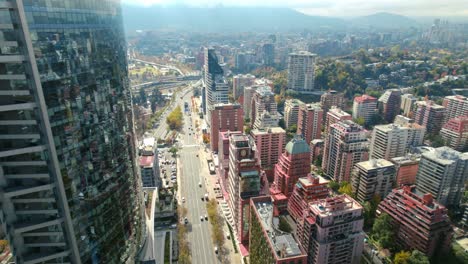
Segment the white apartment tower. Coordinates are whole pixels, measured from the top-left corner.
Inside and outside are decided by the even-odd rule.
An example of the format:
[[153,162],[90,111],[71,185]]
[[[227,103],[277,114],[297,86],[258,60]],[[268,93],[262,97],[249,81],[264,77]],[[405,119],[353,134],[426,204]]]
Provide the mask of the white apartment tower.
[[297,53],[292,53],[289,55],[288,74],[288,88],[298,92],[310,92],[314,91],[315,65],[315,60],[318,55],[305,51],[301,51]]

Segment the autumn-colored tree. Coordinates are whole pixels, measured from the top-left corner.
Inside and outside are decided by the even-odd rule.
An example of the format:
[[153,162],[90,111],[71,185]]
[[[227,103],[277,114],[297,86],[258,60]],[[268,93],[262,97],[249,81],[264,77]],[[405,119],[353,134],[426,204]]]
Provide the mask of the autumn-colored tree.
[[353,192],[351,184],[348,182],[344,182],[346,181],[342,182],[341,181],[340,188],[338,190],[339,193],[342,194],[346,194],[350,196],[353,196]]
[[180,130],[183,126],[183,114],[180,106],[178,106],[170,113],[166,119],[166,122],[171,130]]
[[397,264],[409,264],[409,258],[411,257],[411,253],[407,251],[401,251],[396,254],[395,253],[394,262],[392,263]]

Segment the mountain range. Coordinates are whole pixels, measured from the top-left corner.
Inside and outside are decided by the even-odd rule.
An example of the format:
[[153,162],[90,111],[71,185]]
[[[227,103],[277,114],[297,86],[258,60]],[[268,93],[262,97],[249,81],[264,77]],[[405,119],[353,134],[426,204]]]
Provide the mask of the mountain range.
[[372,15],[350,19],[307,15],[292,9],[284,8],[259,8],[237,7],[225,7],[201,8],[175,6],[167,7],[156,6],[148,7],[142,7],[127,5],[123,5],[124,24],[127,31],[161,29],[194,31],[195,32],[236,32],[259,31],[281,31],[302,30],[307,29],[311,30],[344,29],[351,27],[394,28],[417,26],[419,24],[410,18],[404,16],[388,13],[379,13]]

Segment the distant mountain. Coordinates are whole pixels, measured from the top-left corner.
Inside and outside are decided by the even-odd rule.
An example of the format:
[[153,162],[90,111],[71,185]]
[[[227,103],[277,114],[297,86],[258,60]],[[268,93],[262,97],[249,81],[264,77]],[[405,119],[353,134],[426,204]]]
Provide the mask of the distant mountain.
[[282,8],[265,8],[229,7],[202,8],[182,7],[162,7],[158,6],[148,7],[139,7],[127,5],[123,5],[124,22],[127,31],[155,29],[167,29],[184,30],[200,32],[235,32],[258,31],[281,31],[311,29],[328,28],[344,28],[346,24],[342,19],[337,18],[313,16],[306,15],[292,9]]
[[356,27],[363,27],[384,28],[399,28],[418,27],[418,22],[408,17],[396,14],[382,12],[374,14],[371,15],[358,17],[351,20],[351,26]]

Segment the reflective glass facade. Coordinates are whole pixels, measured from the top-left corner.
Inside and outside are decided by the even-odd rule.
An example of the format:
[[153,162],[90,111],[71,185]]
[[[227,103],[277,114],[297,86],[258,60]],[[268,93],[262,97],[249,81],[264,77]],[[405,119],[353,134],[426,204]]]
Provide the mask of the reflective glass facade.
[[142,214],[139,180],[135,160],[131,104],[127,75],[126,50],[119,0],[24,0],[10,1],[0,0],[0,23],[11,27],[2,26],[0,34],[1,51],[0,58],[0,195],[7,198],[2,200],[1,225],[7,234],[19,263],[124,263],[134,256],[140,243]]

